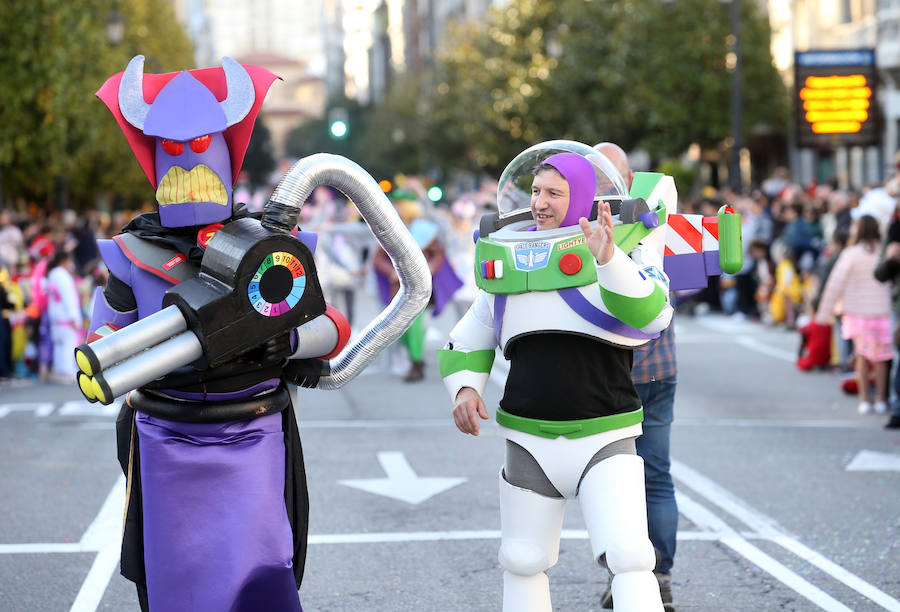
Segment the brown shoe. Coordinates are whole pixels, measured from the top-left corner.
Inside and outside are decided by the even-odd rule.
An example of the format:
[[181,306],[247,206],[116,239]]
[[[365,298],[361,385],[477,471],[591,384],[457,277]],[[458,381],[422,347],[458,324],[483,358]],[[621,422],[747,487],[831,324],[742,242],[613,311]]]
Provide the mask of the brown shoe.
[[420,381],[424,379],[424,367],[425,365],[423,361],[413,361],[409,371],[404,379],[403,378],[404,382],[415,382]]
[[654,574],[657,579],[660,589],[660,593],[665,612],[674,612],[675,608],[673,602],[671,586],[671,574],[667,574],[658,572],[654,572]]

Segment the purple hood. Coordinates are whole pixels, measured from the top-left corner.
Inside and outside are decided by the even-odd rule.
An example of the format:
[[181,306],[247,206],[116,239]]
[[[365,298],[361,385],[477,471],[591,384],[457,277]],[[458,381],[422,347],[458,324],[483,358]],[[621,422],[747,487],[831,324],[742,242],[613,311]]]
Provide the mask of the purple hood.
[[596,174],[593,166],[587,159],[575,153],[564,152],[552,155],[543,162],[556,168],[569,185],[570,197],[569,206],[560,227],[577,225],[580,217],[588,218],[593,205],[596,188]]

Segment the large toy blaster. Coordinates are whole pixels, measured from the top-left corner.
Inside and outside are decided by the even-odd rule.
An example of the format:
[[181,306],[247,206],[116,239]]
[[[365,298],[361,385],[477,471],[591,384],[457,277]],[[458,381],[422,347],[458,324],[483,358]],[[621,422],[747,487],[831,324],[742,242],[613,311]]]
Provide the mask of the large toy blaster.
[[613,227],[616,244],[627,253],[656,230],[658,234],[650,240],[662,240],[662,244],[656,244],[657,248],[662,247],[664,270],[669,279],[669,290],[698,289],[708,287],[708,277],[739,272],[743,264],[742,251],[741,216],[730,206],[722,206],[714,217],[695,214],[680,214],[666,208],[662,201],[675,202],[674,183],[670,177],[655,173],[635,173],[630,194],[633,199],[621,202],[618,212],[620,224]]
[[261,220],[246,218],[232,221],[216,232],[206,248],[198,275],[167,290],[160,311],[76,349],[79,387],[88,400],[109,404],[123,394],[189,364],[201,370],[220,365],[296,329],[298,347],[293,356],[302,358],[325,355],[334,346],[337,326],[330,320],[318,281],[312,251],[290,233],[298,219],[303,204],[315,187],[325,184],[336,187],[353,200],[374,235],[391,258],[400,280],[400,289],[390,304],[332,359],[316,361],[312,372],[308,367],[288,368],[288,382],[326,389],[339,388],[357,375],[379,352],[400,337],[426,307],[431,294],[431,276],[423,254],[380,187],[361,167],[344,157],[319,153],[298,161],[279,183],[267,204]]

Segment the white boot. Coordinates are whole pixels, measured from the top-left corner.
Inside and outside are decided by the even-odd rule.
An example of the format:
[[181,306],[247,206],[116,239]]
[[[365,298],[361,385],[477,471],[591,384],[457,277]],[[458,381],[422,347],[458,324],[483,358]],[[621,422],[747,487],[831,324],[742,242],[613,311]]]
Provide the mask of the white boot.
[[566,499],[546,497],[537,493],[510,485],[500,473],[501,545],[498,557],[500,565],[504,568],[503,612],[552,612],[549,589],[549,580],[545,572],[557,562]]
[[644,484],[643,460],[638,455],[620,454],[605,459],[591,468],[581,483],[578,496],[596,560],[605,552],[607,565],[614,576],[611,587],[614,609],[618,612],[663,612],[658,582],[653,573],[655,565],[655,553],[648,536]]

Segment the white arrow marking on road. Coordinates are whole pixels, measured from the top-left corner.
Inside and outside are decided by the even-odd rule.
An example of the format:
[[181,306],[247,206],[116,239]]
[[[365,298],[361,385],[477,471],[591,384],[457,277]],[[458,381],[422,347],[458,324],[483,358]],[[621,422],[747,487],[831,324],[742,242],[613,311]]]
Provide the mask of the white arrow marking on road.
[[861,450],[846,467],[846,471],[900,471],[900,456],[895,454],[879,452],[867,450]]
[[49,402],[39,402],[35,403],[13,403],[0,405],[0,418],[4,418],[13,411],[33,411],[35,417],[47,417],[53,412],[55,405]]
[[467,478],[418,477],[412,469],[402,452],[378,452],[377,458],[388,478],[368,479],[340,480],[339,483],[351,487],[375,494],[389,497],[412,504],[418,504],[442,492],[465,482]]

